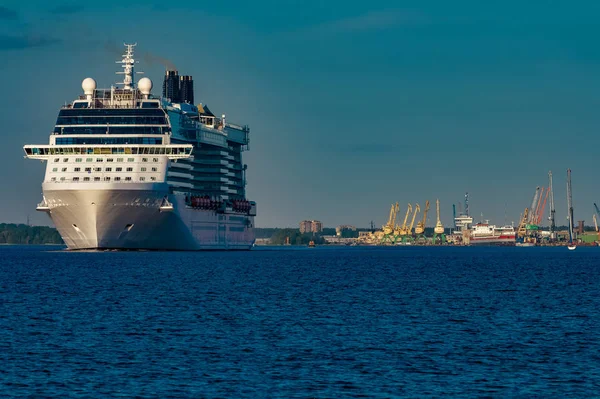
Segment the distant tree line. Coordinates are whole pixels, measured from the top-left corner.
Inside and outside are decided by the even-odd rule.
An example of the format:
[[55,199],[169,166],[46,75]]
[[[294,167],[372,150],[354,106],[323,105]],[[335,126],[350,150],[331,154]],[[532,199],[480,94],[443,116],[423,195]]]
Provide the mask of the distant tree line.
[[323,244],[326,242],[320,234],[306,233],[300,233],[299,229],[289,228],[279,229],[270,237],[270,243],[273,245],[284,245],[289,242],[290,245],[308,245],[310,241],[314,241],[315,244]]
[[44,226],[30,226],[23,224],[10,224],[0,223],[0,244],[34,244],[38,245],[43,244],[63,244],[63,241],[58,232],[55,228]]

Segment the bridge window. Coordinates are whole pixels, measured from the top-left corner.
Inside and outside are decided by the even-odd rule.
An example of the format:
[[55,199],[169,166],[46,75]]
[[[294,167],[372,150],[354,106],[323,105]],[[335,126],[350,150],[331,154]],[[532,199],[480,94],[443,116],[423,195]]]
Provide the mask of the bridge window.
[[93,160],[93,158],[86,158],[86,162],[92,162]]
[[103,162],[103,159],[101,158],[96,158],[96,162]]
[[109,181],[112,179],[109,177],[104,177],[104,181]]
[[130,177],[125,177],[125,181],[130,181],[133,179]]
[[148,162],[148,158],[142,158],[142,162]]
[[157,168],[156,167],[152,167],[152,172],[157,172]]
[[62,172],[66,172],[67,170],[67,168],[62,168]]
[[84,177],[83,180],[86,181],[90,181],[90,177]]
[[64,181],[65,179],[65,177],[61,177],[60,180],[60,181]]
[[73,177],[73,181],[79,181],[79,177]]
[[54,162],[58,162],[61,160],[59,158],[55,158],[54,161]]
[[82,158],[76,158],[76,162],[80,163],[81,161],[82,163]]
[[127,172],[132,172],[133,170],[133,168],[132,167],[128,167],[127,170]]
[[106,162],[107,161],[108,162],[112,162],[115,160],[112,158],[107,158]]
[[56,177],[52,177],[51,180],[53,182],[57,181],[56,180]]
[[75,172],[80,172],[81,168],[77,167],[75,168],[74,169]]
[[141,181],[145,181],[145,177],[140,177],[139,180]]
[[56,167],[52,169],[52,172],[57,172],[57,168]]
[[141,170],[142,172],[146,172],[146,168],[144,167],[142,167]]
[[102,169],[100,167],[96,167],[95,169],[94,167],[94,171],[99,172],[101,172]]
[[121,167],[117,167],[116,170],[116,172],[121,172],[122,170],[122,168]]
[[100,181],[100,177],[94,177],[94,181]]
[[87,172],[91,172],[92,168],[90,167],[86,167],[85,170]]
[[129,158],[128,157],[127,162],[134,162],[134,158]]
[[114,178],[115,181],[120,181],[121,179],[121,178],[117,176],[117,177]]
[[106,172],[111,172],[112,170],[112,168],[110,167],[108,167],[106,168],[105,169]]
[[123,162],[123,158],[117,158],[117,162]]
[[150,177],[151,181],[156,181],[156,177]]
[[153,162],[158,162],[158,158],[153,158]]

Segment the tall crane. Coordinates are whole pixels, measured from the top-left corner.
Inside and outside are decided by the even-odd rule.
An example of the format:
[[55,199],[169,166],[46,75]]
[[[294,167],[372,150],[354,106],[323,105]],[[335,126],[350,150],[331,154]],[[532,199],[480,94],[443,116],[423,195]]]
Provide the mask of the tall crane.
[[540,189],[539,185],[536,189],[530,208],[529,208],[531,212],[530,211],[529,216],[527,222],[527,223],[532,224],[534,224],[535,212],[538,200],[539,193]]
[[425,207],[422,220],[418,222],[416,227],[415,230],[415,234],[419,235],[424,233],[425,229],[427,214],[430,208],[430,204],[428,200],[426,200]]
[[529,208],[525,208],[524,212],[520,221],[519,226],[517,232],[518,237],[522,238],[526,236],[527,234],[527,222],[528,218]]
[[399,233],[402,236],[408,234],[407,229],[407,222],[409,215],[412,211],[412,206],[409,202],[408,206],[402,226],[400,226]]
[[550,201],[549,205],[550,205],[549,211],[550,231],[550,238],[553,239],[555,238],[555,228],[556,230],[555,221],[555,212],[554,195],[553,190],[552,173],[550,170],[548,174],[549,176],[549,189],[550,193],[549,197]]
[[567,168],[567,196],[568,208],[569,230],[569,244],[573,246],[574,236],[574,227],[573,225],[574,221],[572,200],[571,181],[571,170]]
[[[437,199],[436,202],[437,217],[437,221],[435,226],[434,229],[434,233],[439,234],[440,234],[444,233],[444,228],[442,222],[441,224],[440,215],[440,210],[439,199]],[[469,208],[467,207],[466,207],[467,209]]]
[[[437,243],[438,239],[440,244],[444,244],[446,240],[444,232],[444,227],[441,222],[440,217],[440,203],[438,198],[436,201],[437,220],[436,224],[434,228],[434,233],[432,241],[433,245]],[[465,207],[468,211],[468,194],[466,194],[466,201],[465,199],[466,205]]]
[[[537,207],[539,208],[536,217],[536,223],[537,225],[541,225],[543,220],[543,216],[545,208],[549,194],[549,189],[550,188],[546,189],[545,193],[546,194],[541,196],[540,199],[541,206]],[[543,196],[543,200],[542,202],[542,198]],[[543,188],[542,191],[543,193]]]
[[395,207],[392,203],[389,216],[387,224],[385,224],[382,228],[384,234],[388,235],[392,233],[394,228],[395,214]]
[[418,203],[417,203],[414,210],[412,218],[411,223],[407,230],[407,234],[410,235],[412,232],[417,213],[421,212],[420,211],[420,207]]

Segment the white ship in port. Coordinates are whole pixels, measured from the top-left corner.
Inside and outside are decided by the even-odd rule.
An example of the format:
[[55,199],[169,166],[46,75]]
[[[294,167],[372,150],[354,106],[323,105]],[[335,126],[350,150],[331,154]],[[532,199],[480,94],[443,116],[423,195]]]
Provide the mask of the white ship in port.
[[124,80],[116,87],[98,89],[94,80],[87,77],[82,84],[84,95],[61,108],[48,145],[25,145],[24,150],[27,158],[45,161],[47,166],[43,184],[43,199],[37,209],[48,213],[69,249],[226,250],[249,250],[255,241],[253,228],[257,205],[245,197],[245,166],[242,162],[242,152],[249,148],[249,127],[227,123],[224,116],[216,118],[206,106],[194,105],[192,76],[179,76],[177,71],[166,71],[162,98],[152,95],[153,82],[145,77],[134,83],[134,45],[126,45],[126,50],[122,60]]
[[487,222],[478,223],[472,228],[470,239],[470,245],[495,245],[508,246],[515,245],[516,232],[513,226],[508,225],[500,227],[493,225],[491,225]]

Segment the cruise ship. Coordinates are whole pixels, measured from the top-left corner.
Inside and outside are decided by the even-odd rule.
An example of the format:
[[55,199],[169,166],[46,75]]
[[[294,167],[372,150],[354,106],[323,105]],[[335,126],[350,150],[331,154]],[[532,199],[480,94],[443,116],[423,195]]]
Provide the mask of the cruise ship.
[[246,198],[246,166],[242,161],[242,153],[249,149],[249,127],[228,122],[224,116],[216,117],[205,104],[194,105],[193,80],[191,76],[179,76],[176,70],[167,70],[164,78],[162,96],[152,95],[153,82],[146,76],[135,82],[134,44],[126,44],[122,60],[117,61],[122,67],[123,82],[106,89],[98,89],[94,78],[85,78],[82,83],[83,95],[61,108],[47,145],[27,145],[23,146],[26,158],[46,161],[46,171],[42,186],[42,200],[36,209],[48,214],[70,250],[101,249],[146,250],[249,250],[254,245],[254,218],[257,212],[256,203]]

